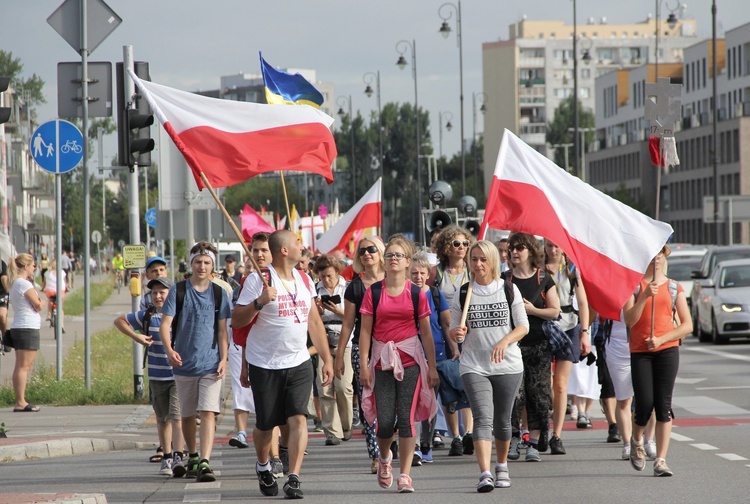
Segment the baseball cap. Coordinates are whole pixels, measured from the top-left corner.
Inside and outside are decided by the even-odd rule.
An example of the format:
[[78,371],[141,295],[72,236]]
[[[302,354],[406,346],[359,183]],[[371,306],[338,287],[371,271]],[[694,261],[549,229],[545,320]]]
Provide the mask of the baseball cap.
[[155,285],[159,284],[168,289],[172,287],[172,283],[168,278],[164,277],[161,277],[150,280],[147,285],[147,287],[152,290]]
[[160,263],[164,264],[166,267],[167,263],[166,260],[163,258],[159,256],[155,256],[149,258],[146,263],[146,269],[148,269],[152,264],[157,262]]
[[230,254],[225,258],[225,262],[236,262],[236,260],[235,256]]

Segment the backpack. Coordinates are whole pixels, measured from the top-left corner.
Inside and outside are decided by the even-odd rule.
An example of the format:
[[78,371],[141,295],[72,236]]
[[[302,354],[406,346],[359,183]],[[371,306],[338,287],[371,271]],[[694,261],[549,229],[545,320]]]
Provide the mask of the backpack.
[[[678,284],[676,280],[670,279],[668,277],[668,288],[670,296],[672,303],[672,319],[675,324],[676,322],[676,304],[678,292]],[[641,284],[639,283],[633,295],[637,298],[641,291]]]
[[[372,325],[373,333],[375,327],[377,308],[382,291],[384,281],[380,281],[372,284],[370,288],[372,292],[373,314],[372,316],[373,320]],[[421,289],[415,284],[410,282],[411,288],[411,295],[413,307],[415,326],[419,332],[418,304],[419,302],[419,296]]]
[[[172,338],[171,340],[172,348],[174,348],[178,333],[178,326],[179,316],[183,306],[186,293],[186,282],[189,280],[184,280],[176,283],[176,297],[175,314],[172,323],[171,330]],[[212,345],[212,349],[216,348],[218,341],[218,330],[219,312],[221,305],[221,301],[224,294],[223,288],[211,281],[211,286],[213,290],[214,304],[214,336]]]
[[[503,273],[501,276],[503,280],[503,286],[509,310],[511,330],[515,329],[515,326],[512,315],[511,307],[514,300],[514,286],[511,279],[512,275]],[[466,283],[461,286],[459,293],[459,298],[462,311],[465,305],[468,291],[469,283]]]
[[[156,311],[155,306],[151,305],[146,309],[144,314],[142,328],[143,326],[143,334],[148,336],[151,319]],[[142,367],[144,369],[146,368],[148,353],[148,346],[144,350],[143,362]]]

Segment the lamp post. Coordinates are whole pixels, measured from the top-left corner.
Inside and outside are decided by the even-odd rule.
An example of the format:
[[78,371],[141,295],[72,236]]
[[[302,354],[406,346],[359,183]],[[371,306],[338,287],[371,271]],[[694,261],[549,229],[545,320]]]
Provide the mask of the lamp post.
[[[655,77],[654,82],[658,84],[659,74],[659,56],[660,28],[660,15],[661,3],[665,0],[655,0],[656,3],[655,8],[656,13],[655,36]],[[667,2],[667,7],[670,11],[667,21],[668,26],[672,29],[677,25],[677,18],[674,12],[679,8],[680,4],[679,0],[678,0],[677,5],[674,9],[670,8]]]
[[480,103],[479,110],[483,115],[487,111],[486,102],[487,96],[485,93],[481,92],[476,93],[472,92],[472,110],[473,128],[472,145],[474,168],[475,184],[474,193],[479,194],[484,191],[480,191],[480,182],[477,155],[477,148],[476,144],[477,138],[476,128],[477,124],[476,116],[477,108],[477,103]]
[[[457,43],[459,50],[459,69],[460,91],[460,116],[461,138],[461,158],[462,180],[462,195],[466,194],[465,160],[464,107],[463,76],[462,38],[461,3],[459,1],[457,5],[449,2],[443,4],[439,7],[438,12],[439,16],[444,20],[438,32],[447,39],[452,31],[448,21],[453,16],[453,12],[450,12],[451,7],[455,11],[456,15],[457,33]],[[446,9],[449,11],[446,16],[441,13]]]
[[574,118],[574,138],[573,142],[574,146],[575,171],[576,175],[579,175],[579,169],[580,149],[578,133],[579,123],[578,96],[578,70],[577,39],[577,9],[576,0],[573,0],[573,49],[572,53],[573,61],[573,79],[574,85],[573,96]]
[[717,41],[716,18],[717,12],[716,1],[713,0],[711,9],[712,19],[712,116],[712,151],[713,155],[712,159],[713,177],[713,205],[714,227],[714,243],[719,245],[719,226],[718,219],[719,215],[718,188],[718,134],[717,129],[718,109],[717,98],[718,100],[717,87]]
[[[589,132],[593,132],[597,130],[593,127],[581,128],[580,126],[576,126],[576,128],[568,128],[568,132],[576,131],[579,136],[580,144],[582,146],[581,153],[581,162],[579,174],[580,174],[580,179],[585,182],[586,181],[585,164],[585,134]],[[566,151],[567,154],[567,148]]]
[[352,106],[351,95],[346,96],[340,96],[336,101],[339,106],[338,115],[343,118],[346,114],[343,108],[343,104],[348,104],[348,113],[350,124],[350,133],[351,155],[350,163],[351,165],[352,199],[351,207],[353,207],[356,202],[356,183],[355,160],[354,132],[353,123]]
[[[446,111],[447,112],[439,111],[439,158],[442,159],[443,155],[442,145],[443,141],[443,126],[445,122],[445,128],[449,133],[453,127],[451,121],[453,117],[451,113]],[[444,163],[442,168],[440,176],[441,180],[444,179]]]
[[364,92],[368,98],[372,96],[373,92],[371,85],[374,81],[377,89],[375,90],[378,110],[378,130],[379,152],[379,167],[380,177],[383,178],[384,174],[383,137],[382,136],[383,127],[382,120],[381,95],[380,80],[380,75],[378,70],[376,73],[370,72],[366,72],[363,76],[363,81],[366,85]]
[[[420,117],[418,105],[418,88],[416,54],[416,41],[401,40],[395,45],[396,51],[400,54],[396,64],[402,70],[408,65],[404,55],[409,49],[411,50],[412,68],[412,75],[414,82],[415,106],[416,134],[416,156],[418,195],[418,214],[420,214],[423,206],[422,201],[422,196],[423,190],[421,178],[421,161],[420,157],[421,145],[421,134]],[[420,231],[421,243],[425,243],[425,235],[423,227],[420,224]],[[416,227],[416,219],[415,222],[415,229]]]

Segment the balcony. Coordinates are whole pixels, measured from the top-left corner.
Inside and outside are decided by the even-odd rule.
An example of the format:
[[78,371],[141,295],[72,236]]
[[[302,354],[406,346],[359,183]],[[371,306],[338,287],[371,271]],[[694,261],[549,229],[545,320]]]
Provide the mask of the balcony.
[[27,224],[27,229],[29,233],[43,235],[53,235],[55,232],[55,219],[47,215],[38,213],[33,215]]
[[54,198],[55,188],[53,175],[48,174],[43,172],[35,167],[30,169],[31,173],[25,170],[22,173],[21,181],[23,190],[33,196]]
[[545,92],[545,86],[536,86],[528,88],[524,86],[519,89],[519,104],[522,106],[542,106],[546,103]]

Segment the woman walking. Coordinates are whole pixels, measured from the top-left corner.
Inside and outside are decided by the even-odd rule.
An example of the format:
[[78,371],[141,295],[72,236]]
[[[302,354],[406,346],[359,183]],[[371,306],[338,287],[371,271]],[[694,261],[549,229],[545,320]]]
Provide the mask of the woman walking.
[[653,410],[656,418],[656,457],[654,465],[654,476],[673,476],[673,471],[667,466],[666,459],[672,426],[672,396],[679,365],[679,341],[692,331],[692,320],[683,289],[679,283],[667,278],[665,274],[666,257],[672,252],[666,244],[650,264],[635,294],[635,304],[624,312],[626,325],[630,328],[631,365],[635,407],[632,431],[630,461],[632,466],[639,471],[645,470],[646,452],[644,446],[643,433]]
[[40,347],[40,332],[41,318],[39,314],[43,309],[45,304],[41,299],[34,286],[34,277],[36,266],[33,256],[26,254],[20,254],[11,261],[12,268],[10,278],[12,282],[10,290],[9,299],[14,315],[10,330],[15,351],[15,365],[12,377],[12,381],[16,399],[15,403],[14,412],[39,412],[39,407],[26,401],[25,393],[28,377]]
[[[433,389],[439,382],[435,361],[435,349],[430,326],[430,310],[425,292],[407,279],[414,247],[407,239],[395,238],[389,241],[385,254],[387,274],[384,281],[373,284],[367,291],[361,307],[362,319],[360,349],[365,366],[360,369],[360,378],[363,388],[362,407],[370,424],[377,418],[377,437],[380,453],[378,460],[378,483],[383,488],[389,488],[393,484],[391,444],[394,438],[394,425],[398,422],[400,461],[400,473],[397,484],[399,493],[414,492],[410,473],[416,442],[415,422],[431,419],[437,412],[437,404]],[[372,344],[372,358],[366,360]],[[420,344],[420,334],[424,335]]]
[[[515,397],[520,385],[524,369],[521,352],[517,343],[528,333],[529,323],[521,293],[515,285],[507,283],[511,290],[506,290],[506,283],[501,279],[499,251],[490,241],[479,241],[472,246],[469,253],[472,278],[472,291],[467,314],[466,325],[460,325],[463,309],[461,296],[454,297],[451,309],[451,338],[463,342],[460,369],[461,378],[470,402],[474,420],[473,442],[481,474],[477,488],[480,493],[490,492],[495,488],[506,488],[511,486],[508,468],[508,454],[512,432],[511,427],[511,414]],[[493,435],[497,453],[494,475],[490,471]]]

